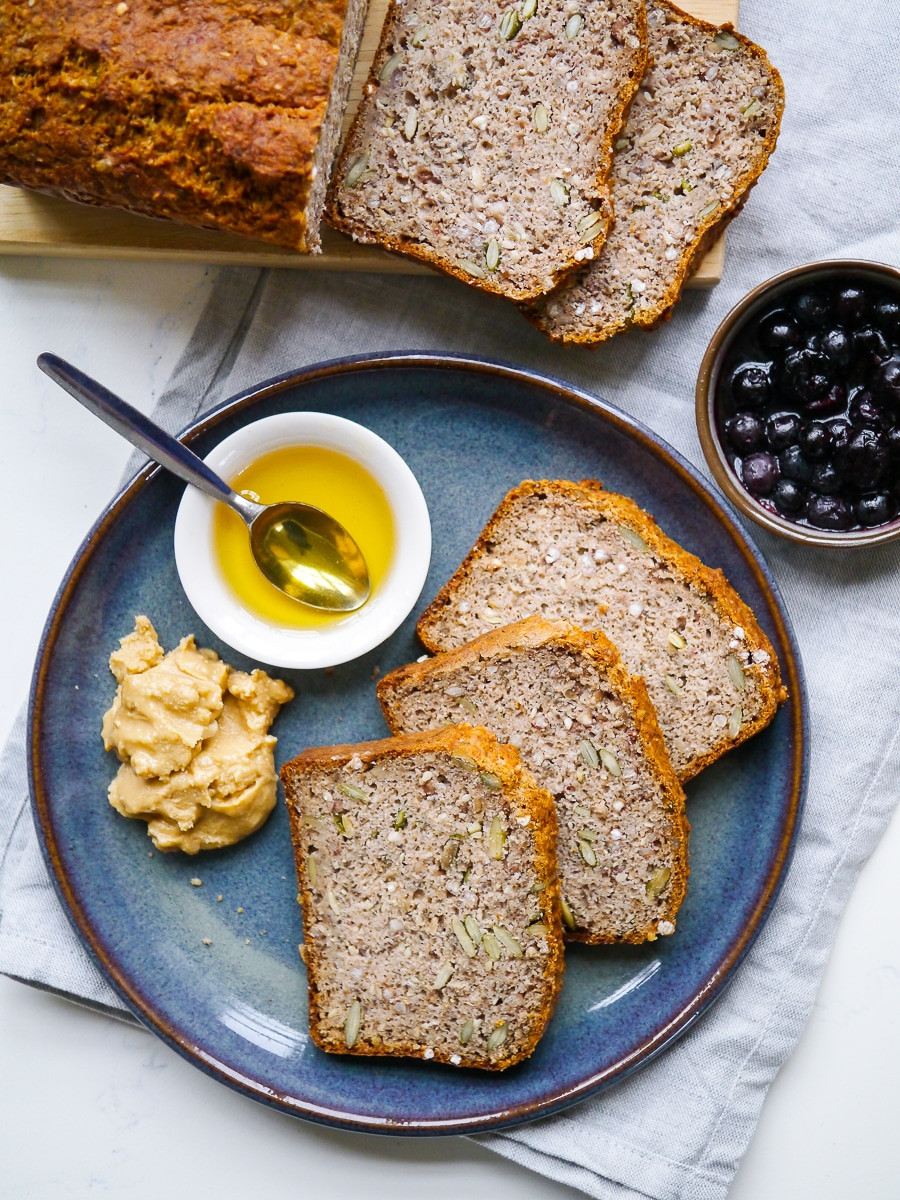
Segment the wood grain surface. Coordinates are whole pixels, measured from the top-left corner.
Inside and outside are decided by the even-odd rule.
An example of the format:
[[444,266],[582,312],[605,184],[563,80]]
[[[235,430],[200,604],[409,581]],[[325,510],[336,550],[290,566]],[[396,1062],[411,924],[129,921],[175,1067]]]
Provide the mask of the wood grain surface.
[[[304,255],[252,239],[136,215],[115,209],[97,208],[8,186],[0,186],[0,254],[23,255],[34,254],[102,259],[158,260],[303,269],[331,269],[414,274],[431,273],[429,267],[359,244],[328,228],[323,228],[322,255]],[[345,127],[355,111],[378,41],[389,0],[372,0],[351,88]],[[738,0],[686,0],[682,8],[713,23],[738,22]],[[724,235],[710,250],[687,286],[709,288],[720,280],[724,264]]]

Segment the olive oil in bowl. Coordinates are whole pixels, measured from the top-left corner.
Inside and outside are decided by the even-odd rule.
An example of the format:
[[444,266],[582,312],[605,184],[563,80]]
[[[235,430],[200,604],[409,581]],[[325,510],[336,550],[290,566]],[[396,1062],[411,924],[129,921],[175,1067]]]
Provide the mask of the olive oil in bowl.
[[[288,446],[262,455],[228,481],[235,491],[264,504],[298,500],[320,508],[335,518],[353,536],[368,566],[373,596],[386,577],[391,564],[395,542],[394,522],[387,498],[376,480],[358,463],[335,450],[314,446]],[[317,610],[284,594],[262,575],[252,556],[246,527],[238,515],[223,505],[216,506],[212,533],[216,560],[231,591],[250,613],[272,624],[297,630],[328,627],[353,618],[353,614]]]

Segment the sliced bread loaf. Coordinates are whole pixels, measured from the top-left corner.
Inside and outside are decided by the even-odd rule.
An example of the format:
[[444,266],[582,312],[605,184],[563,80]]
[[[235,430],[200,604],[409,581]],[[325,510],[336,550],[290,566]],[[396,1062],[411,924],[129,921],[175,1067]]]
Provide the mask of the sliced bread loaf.
[[600,632],[585,633],[568,622],[532,617],[483,635],[456,650],[396,670],[379,681],[378,697],[393,732],[413,732],[474,718],[517,747],[537,782],[555,798],[559,830],[558,853],[563,916],[567,937],[584,942],[641,942],[672,933],[687,881],[687,831],[683,791],[671,767],[643,679],[628,675],[613,644]]
[[774,149],[785,99],[781,78],[760,48],[727,25],[720,28],[686,14],[664,0],[647,0],[650,67],[632,104],[625,130],[617,140],[612,176],[613,228],[592,264],[569,278],[552,296],[541,299],[528,314],[541,329],[557,340],[586,344],[599,342],[632,325],[650,327],[666,315],[708,246],[737,212]]
[[0,182],[53,192],[69,198],[252,236],[314,253],[320,250],[319,224],[366,9],[366,0],[305,0],[275,5],[263,0],[193,0],[182,5],[153,0],[99,4],[86,0],[0,0]]
[[646,27],[643,0],[506,0],[493,9],[476,0],[393,0],[359,111],[347,137],[329,192],[327,219],[354,238],[418,258],[488,291],[522,300],[546,292],[573,266],[592,257],[610,221],[608,178],[613,144],[646,65]]
[[282,768],[303,907],[311,1037],[322,1050],[338,1053],[411,1056],[459,1065],[501,1070],[532,1053],[554,1008],[564,968],[556,860],[556,820],[553,802],[522,766],[518,753],[483,729],[467,726],[363,744],[308,750]]
[[596,481],[525,481],[506,496],[463,563],[419,620],[418,633],[428,649],[437,652],[460,646],[486,630],[538,613],[549,619],[569,619],[585,630],[600,629],[615,643],[628,670],[644,677],[675,771],[683,781],[770,722],[785,694],[775,653],[752,613],[720,572],[707,567],[665,535],[632,500],[604,491]]

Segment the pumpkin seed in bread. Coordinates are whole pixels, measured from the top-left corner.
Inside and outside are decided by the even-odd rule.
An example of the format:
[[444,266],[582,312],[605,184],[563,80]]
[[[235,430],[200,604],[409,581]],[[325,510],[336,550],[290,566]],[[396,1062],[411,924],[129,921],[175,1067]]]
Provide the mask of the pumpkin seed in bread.
[[552,798],[535,784],[513,747],[500,745],[487,730],[467,726],[361,744],[307,750],[282,768],[303,907],[311,1037],[324,1051],[365,1055],[400,1055],[499,1071],[532,1053],[555,1006],[564,968],[556,856],[556,818]]
[[378,683],[378,696],[389,725],[395,733],[435,728],[465,719],[477,720],[517,747],[537,782],[556,799],[559,870],[567,937],[584,942],[641,942],[672,933],[687,880],[687,832],[683,791],[671,766],[643,679],[627,674],[611,641],[599,632],[585,633],[566,621],[552,622],[535,616],[485,634],[459,648],[393,671]]

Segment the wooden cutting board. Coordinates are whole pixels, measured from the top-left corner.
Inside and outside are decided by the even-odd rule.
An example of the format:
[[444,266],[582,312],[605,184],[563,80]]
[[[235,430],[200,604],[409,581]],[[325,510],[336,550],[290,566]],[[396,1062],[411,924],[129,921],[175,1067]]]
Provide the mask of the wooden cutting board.
[[[323,229],[323,254],[306,255],[242,237],[130,214],[121,210],[97,208],[12,187],[0,186],[0,254],[51,256],[158,261],[169,260],[226,265],[243,265],[303,269],[328,269],[417,274],[430,273],[430,267],[359,244],[328,228]],[[389,0],[372,0],[351,88],[345,127],[356,108],[379,38]],[[720,25],[729,21],[737,25],[738,0],[685,0],[682,6],[692,14]],[[710,250],[687,286],[709,288],[720,280],[724,263],[724,235]]]

